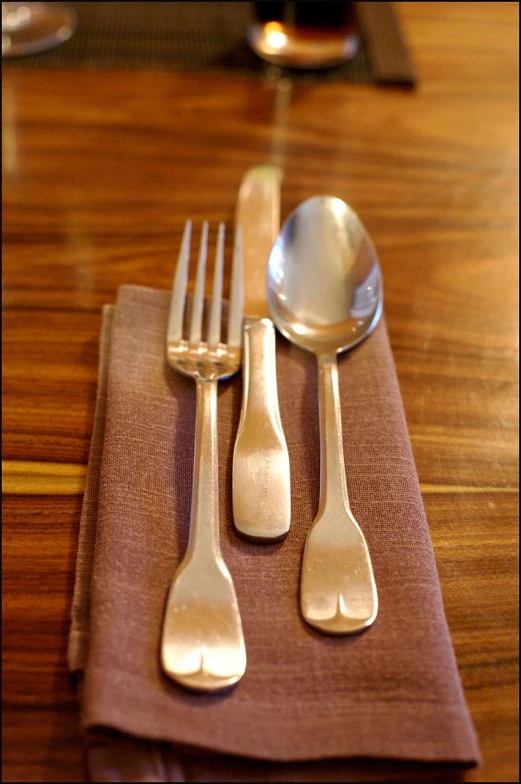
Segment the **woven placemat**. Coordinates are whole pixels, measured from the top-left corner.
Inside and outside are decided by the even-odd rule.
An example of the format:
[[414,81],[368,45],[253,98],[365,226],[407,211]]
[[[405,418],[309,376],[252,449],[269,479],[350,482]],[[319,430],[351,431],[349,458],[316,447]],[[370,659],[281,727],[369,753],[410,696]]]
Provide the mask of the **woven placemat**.
[[[78,29],[69,41],[47,52],[8,60],[9,67],[76,68],[98,70],[119,68],[144,70],[169,69],[196,71],[212,71],[262,77],[273,72],[274,66],[265,63],[252,52],[246,42],[246,30],[253,17],[253,3],[243,2],[70,2],[78,16]],[[356,83],[385,82],[413,84],[414,77],[403,38],[391,3],[358,3],[362,45],[354,59],[338,67],[313,71],[297,71],[293,69],[276,69],[296,81],[344,81]]]

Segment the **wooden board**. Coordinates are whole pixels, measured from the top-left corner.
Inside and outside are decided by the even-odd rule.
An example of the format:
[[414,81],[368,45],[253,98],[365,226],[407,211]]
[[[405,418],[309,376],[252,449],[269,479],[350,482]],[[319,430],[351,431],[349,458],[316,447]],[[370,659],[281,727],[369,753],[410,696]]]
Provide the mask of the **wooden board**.
[[248,166],[272,162],[283,165],[282,217],[309,195],[327,192],[345,199],[360,215],[379,250],[385,282],[385,310],[448,617],[465,691],[484,754],[484,767],[465,776],[468,781],[518,781],[518,557],[518,79],[518,3],[397,3],[420,79],[416,91],[339,84],[292,87],[231,78],[161,73],[45,71],[3,67],[4,270],[3,281],[4,637],[4,722],[3,777],[5,781],[83,781],[84,775],[76,700],[67,672],[65,656],[81,498],[94,412],[100,311],[124,282],[168,289],[185,218],[233,221],[237,189]]

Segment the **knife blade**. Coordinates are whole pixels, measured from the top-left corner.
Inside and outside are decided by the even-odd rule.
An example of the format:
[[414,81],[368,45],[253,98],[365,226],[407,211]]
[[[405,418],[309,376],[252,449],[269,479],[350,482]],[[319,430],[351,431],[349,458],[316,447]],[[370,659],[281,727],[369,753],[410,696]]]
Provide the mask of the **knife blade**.
[[240,187],[236,207],[236,225],[240,227],[242,238],[244,279],[244,312],[243,393],[241,414],[234,451],[232,489],[234,524],[238,533],[249,540],[267,543],[282,540],[289,532],[291,511],[289,456],[280,418],[276,378],[275,330],[269,314],[266,298],[266,269],[269,256],[280,227],[280,193],[281,171],[278,166],[264,165],[247,170]]

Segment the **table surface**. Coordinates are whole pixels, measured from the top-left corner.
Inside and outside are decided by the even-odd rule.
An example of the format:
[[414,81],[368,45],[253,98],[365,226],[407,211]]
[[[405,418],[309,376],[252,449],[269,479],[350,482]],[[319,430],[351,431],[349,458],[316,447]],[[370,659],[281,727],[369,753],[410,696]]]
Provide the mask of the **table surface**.
[[419,75],[417,90],[350,84],[294,86],[245,79],[175,73],[42,71],[8,64],[3,73],[4,266],[3,271],[3,689],[4,711],[3,780],[84,781],[76,697],[68,677],[65,657],[81,502],[95,402],[100,311],[124,282],[168,289],[185,218],[232,221],[237,188],[247,167],[270,160],[284,166],[283,217],[302,199],[326,191],[345,199],[360,214],[378,249],[385,279],[386,316],[450,627],[464,688],[484,756],[484,767],[464,774],[468,781],[518,781],[518,584],[517,580],[518,512],[518,3],[397,3]]

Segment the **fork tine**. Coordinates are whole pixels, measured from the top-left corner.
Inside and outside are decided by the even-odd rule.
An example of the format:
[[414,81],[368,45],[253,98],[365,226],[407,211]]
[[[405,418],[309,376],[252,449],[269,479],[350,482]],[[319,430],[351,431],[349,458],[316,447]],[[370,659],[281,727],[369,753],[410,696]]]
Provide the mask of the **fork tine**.
[[205,284],[205,274],[207,255],[208,223],[206,220],[202,226],[196,281],[192,303],[192,310],[189,343],[197,343],[201,341],[202,319]]
[[243,269],[242,246],[242,230],[240,226],[237,226],[235,234],[234,250],[231,275],[228,322],[228,345],[231,347],[240,347],[242,341],[241,337],[242,331],[243,307]]
[[192,224],[190,220],[186,222],[176,268],[173,285],[170,306],[167,330],[167,342],[174,342],[180,341],[182,337],[184,311],[186,296],[188,276],[188,271],[190,255],[190,241]]
[[214,275],[212,296],[209,320],[208,337],[208,345],[213,346],[217,346],[220,340],[221,326],[222,292],[224,257],[224,240],[225,228],[224,223],[219,223],[214,271]]

